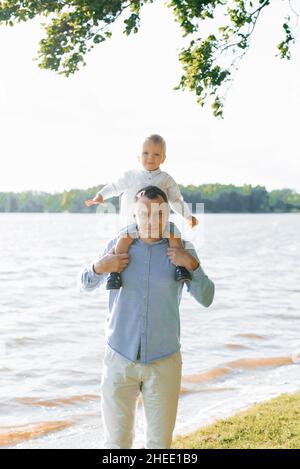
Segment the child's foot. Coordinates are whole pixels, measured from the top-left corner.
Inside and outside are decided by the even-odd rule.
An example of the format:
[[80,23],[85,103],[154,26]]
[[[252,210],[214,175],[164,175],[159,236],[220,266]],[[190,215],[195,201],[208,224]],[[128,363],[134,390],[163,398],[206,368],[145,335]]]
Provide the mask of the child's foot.
[[122,281],[121,276],[119,272],[111,272],[108,277],[107,280],[106,289],[110,290],[111,289],[119,289],[122,285]]
[[175,272],[175,280],[177,281],[192,280],[192,277],[190,273],[186,268],[182,266],[176,265]]

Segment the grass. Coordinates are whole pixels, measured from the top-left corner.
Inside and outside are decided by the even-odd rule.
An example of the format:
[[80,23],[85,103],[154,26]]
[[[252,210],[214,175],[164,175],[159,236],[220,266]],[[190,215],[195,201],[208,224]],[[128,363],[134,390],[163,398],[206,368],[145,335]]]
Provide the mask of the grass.
[[189,434],[184,436],[179,435],[173,439],[171,448],[200,449],[270,449],[280,448],[291,449],[300,448],[300,391],[293,394],[283,394],[266,402],[256,404],[248,409],[237,414],[230,418],[218,420],[214,423],[204,427]]

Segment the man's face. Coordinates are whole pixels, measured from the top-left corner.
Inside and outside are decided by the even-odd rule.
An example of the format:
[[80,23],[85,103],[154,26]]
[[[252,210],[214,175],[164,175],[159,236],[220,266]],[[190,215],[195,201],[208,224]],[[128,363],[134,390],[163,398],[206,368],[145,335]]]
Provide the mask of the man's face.
[[137,223],[139,231],[141,237],[148,238],[161,238],[169,218],[169,204],[159,195],[154,199],[149,199],[145,196],[141,196],[135,204],[134,213]]

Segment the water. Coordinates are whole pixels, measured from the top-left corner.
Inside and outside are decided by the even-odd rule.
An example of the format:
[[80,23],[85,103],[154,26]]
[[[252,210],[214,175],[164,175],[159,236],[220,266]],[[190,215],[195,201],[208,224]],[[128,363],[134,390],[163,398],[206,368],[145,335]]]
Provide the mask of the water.
[[[85,264],[95,261],[105,243],[116,231],[114,214],[98,214],[2,213],[0,217],[0,307],[1,329],[0,356],[0,446],[13,448],[100,448],[103,440],[99,393],[103,352],[107,297],[105,286],[92,292],[78,293],[76,282],[77,276]],[[181,337],[183,364],[182,389],[174,435],[186,433],[221,417],[225,417],[256,402],[268,399],[284,392],[292,392],[300,388],[300,368],[297,359],[300,348],[300,214],[206,214],[201,216],[200,230],[189,235],[194,242],[204,269],[216,284],[215,302],[208,308],[204,308],[184,291],[181,307]],[[142,409],[139,405],[136,422],[136,437],[134,447],[144,447]]]

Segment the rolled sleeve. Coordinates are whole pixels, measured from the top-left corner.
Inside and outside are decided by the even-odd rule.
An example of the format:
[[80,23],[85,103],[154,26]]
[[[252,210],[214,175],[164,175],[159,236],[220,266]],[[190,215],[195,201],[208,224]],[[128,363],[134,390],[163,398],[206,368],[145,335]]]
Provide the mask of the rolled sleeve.
[[118,196],[123,192],[129,188],[131,184],[132,174],[132,170],[127,170],[120,176],[114,181],[112,181],[108,184],[106,185],[100,190],[96,193],[102,195],[103,199],[105,200],[114,196]]
[[189,252],[199,263],[198,267],[194,270],[190,272],[193,280],[186,282],[187,287],[187,291],[195,298],[197,302],[206,307],[209,307],[212,303],[214,298],[215,292],[215,284],[207,275],[200,264],[199,258],[194,248],[190,242],[191,247],[187,249]]
[[[104,273],[98,274],[94,271],[92,262],[84,266],[83,270],[79,272],[77,279],[77,288],[79,292],[90,291],[94,290],[102,285],[106,279],[109,273]],[[118,238],[114,236],[114,238],[110,240],[102,250],[99,256],[99,260],[107,254],[115,244]]]
[[112,184],[106,184],[102,189],[97,192],[97,195],[102,195],[103,199],[104,200],[108,199],[114,196],[115,196],[116,192],[117,192],[115,188]]
[[108,274],[106,273],[98,274],[94,272],[92,265],[86,265],[83,270],[82,270],[78,276],[77,284],[79,292],[87,291],[96,289],[98,287],[103,283]]

